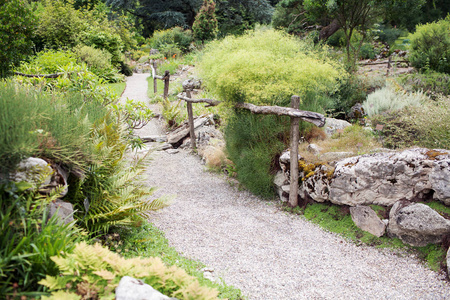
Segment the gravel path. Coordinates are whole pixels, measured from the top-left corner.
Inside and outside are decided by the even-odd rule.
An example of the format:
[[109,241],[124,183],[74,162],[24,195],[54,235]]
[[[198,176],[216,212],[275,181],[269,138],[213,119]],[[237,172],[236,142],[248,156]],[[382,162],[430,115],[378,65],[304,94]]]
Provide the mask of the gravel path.
[[[156,195],[174,195],[173,204],[154,215],[153,222],[164,231],[172,246],[185,255],[199,260],[214,270],[213,275],[241,289],[250,300],[257,299],[271,300],[286,299],[450,299],[450,286],[441,276],[425,267],[415,259],[407,255],[353,244],[308,222],[299,216],[289,215],[280,211],[274,203],[262,200],[229,184],[226,178],[206,171],[197,157],[182,150],[175,155],[160,150],[153,152],[153,160],[147,172],[149,185],[160,187]],[[139,82],[140,78],[132,76],[129,80]]]

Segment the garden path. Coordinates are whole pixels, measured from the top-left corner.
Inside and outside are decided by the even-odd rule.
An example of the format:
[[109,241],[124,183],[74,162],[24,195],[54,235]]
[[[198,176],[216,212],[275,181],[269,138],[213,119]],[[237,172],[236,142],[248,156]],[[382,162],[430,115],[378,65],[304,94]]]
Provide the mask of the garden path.
[[[153,159],[147,172],[149,185],[160,187],[155,196],[173,195],[174,199],[172,205],[154,214],[152,222],[165,233],[171,245],[186,256],[200,261],[213,270],[213,277],[240,288],[249,299],[279,300],[292,299],[450,299],[450,285],[438,274],[426,268],[415,258],[400,251],[382,250],[351,243],[308,222],[300,216],[292,215],[280,211],[275,202],[262,200],[230,184],[226,177],[207,171],[198,157],[184,150],[176,154],[170,154],[164,151],[152,152]],[[146,75],[136,74],[128,79],[128,84],[124,96],[132,95],[135,100],[146,101]]]

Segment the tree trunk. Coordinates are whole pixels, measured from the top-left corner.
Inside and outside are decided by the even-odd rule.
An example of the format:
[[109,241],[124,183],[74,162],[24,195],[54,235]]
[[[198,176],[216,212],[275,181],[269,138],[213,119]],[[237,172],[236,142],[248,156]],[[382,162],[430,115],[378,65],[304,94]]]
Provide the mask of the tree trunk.
[[323,40],[325,41],[342,27],[337,19],[334,19],[330,24],[322,28],[319,34],[319,40]]

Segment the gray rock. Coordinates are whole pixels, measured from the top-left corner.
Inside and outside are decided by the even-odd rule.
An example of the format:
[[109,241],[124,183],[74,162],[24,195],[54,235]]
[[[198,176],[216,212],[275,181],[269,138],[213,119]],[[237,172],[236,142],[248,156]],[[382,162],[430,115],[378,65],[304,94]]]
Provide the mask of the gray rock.
[[[348,158],[340,161],[336,163],[333,179],[329,183],[329,200],[334,203],[352,206],[361,205],[376,204],[386,206],[391,206],[400,199],[405,199],[410,200],[417,197],[421,197],[432,189],[432,185],[429,179],[429,175],[432,169],[436,173],[433,177],[438,178],[445,177],[445,169],[434,168],[440,160],[436,157],[432,159],[428,156],[429,150],[417,148],[394,153],[378,153]],[[434,195],[439,199],[440,195]],[[434,186],[439,186],[436,182]]]
[[171,144],[165,143],[161,145],[156,149],[159,151],[163,151],[168,149],[172,149],[174,147]]
[[431,171],[429,178],[431,185],[431,189],[435,191],[433,197],[443,202],[447,205],[450,205],[450,158],[445,160],[436,162],[436,163]]
[[442,236],[450,233],[450,221],[444,218],[431,208],[424,204],[418,203],[414,203],[404,200],[395,203],[390,212],[389,218],[388,233],[390,237],[397,237],[409,245],[420,247],[425,246],[431,243],[440,243]]
[[322,154],[321,153],[320,158],[321,160],[327,162],[331,162],[354,156],[356,155],[352,152],[327,152]]
[[352,124],[344,120],[342,120],[331,118],[326,118],[326,121],[324,129],[327,136],[331,136],[339,129],[344,129]]
[[115,299],[118,300],[166,300],[173,299],[162,294],[158,291],[151,287],[150,285],[146,284],[141,280],[133,278],[128,276],[124,276],[120,281],[115,291]]
[[365,206],[357,206],[355,207],[350,207],[350,211],[352,219],[356,226],[364,231],[368,232],[378,237],[384,235],[386,228],[386,224],[378,217],[376,213],[371,207]]
[[153,136],[144,136],[140,137],[143,142],[167,142],[167,136],[161,135],[163,136],[155,135]]
[[74,221],[73,214],[74,213],[73,206],[71,203],[65,202],[61,200],[56,200],[56,201],[49,204],[49,218],[50,218],[56,214],[61,223],[67,224]]
[[177,149],[169,149],[165,151],[169,154],[175,154],[179,152],[179,150]]
[[446,258],[447,266],[447,277],[450,277],[450,247],[447,252]]
[[36,184],[40,183],[42,187],[43,186],[50,184],[54,171],[51,167],[45,160],[38,158],[30,157],[21,161],[18,165],[15,173],[9,175],[12,181],[19,182],[23,181],[32,183]]
[[154,55],[159,53],[159,50],[157,49],[150,49],[149,54],[150,55]]
[[321,150],[321,148],[315,144],[309,144],[307,148],[307,151],[315,155],[316,155],[320,154]]
[[[275,176],[274,181],[275,187],[281,201],[283,202],[287,202],[288,200],[288,198],[283,195],[285,192],[286,191],[282,188],[288,184],[288,180],[286,179],[285,174],[281,171],[279,171]],[[287,185],[288,189],[288,193],[289,191],[289,185]]]

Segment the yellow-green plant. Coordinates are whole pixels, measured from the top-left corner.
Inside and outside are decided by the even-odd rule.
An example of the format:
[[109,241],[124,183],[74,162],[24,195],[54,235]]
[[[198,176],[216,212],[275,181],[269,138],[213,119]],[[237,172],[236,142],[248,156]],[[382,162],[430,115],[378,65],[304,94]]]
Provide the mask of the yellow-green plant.
[[126,259],[97,244],[91,246],[83,242],[76,245],[73,253],[52,257],[61,272],[61,276],[48,276],[39,283],[49,288],[52,293],[52,297],[43,297],[42,300],[59,299],[114,299],[114,291],[123,276],[129,276],[140,279],[162,293],[180,299],[212,300],[217,298],[217,290],[201,286],[197,279],[189,275],[183,270],[175,266],[167,267],[158,257],[148,258],[136,258]]
[[268,104],[287,105],[292,95],[302,96],[310,92],[325,92],[335,89],[336,80],[340,77],[339,66],[327,58],[324,51],[315,51],[312,46],[280,31],[265,29],[250,32],[240,37],[229,36],[222,40],[208,44],[198,66],[202,78],[207,88],[222,100],[232,103],[247,101],[256,104]]

